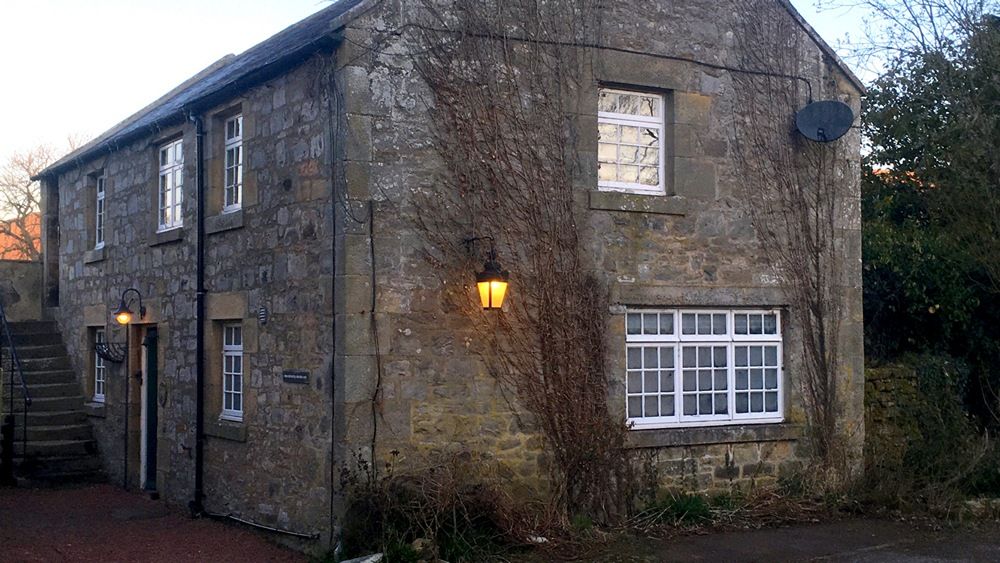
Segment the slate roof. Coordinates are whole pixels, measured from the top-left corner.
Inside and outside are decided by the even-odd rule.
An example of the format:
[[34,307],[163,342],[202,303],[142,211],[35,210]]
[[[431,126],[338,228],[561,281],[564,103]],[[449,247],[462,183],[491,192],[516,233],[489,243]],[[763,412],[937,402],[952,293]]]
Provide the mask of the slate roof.
[[196,107],[202,107],[221,94],[228,96],[279,74],[293,64],[302,60],[332,42],[332,35],[339,18],[367,0],[336,0],[332,5],[304,19],[238,55],[228,55],[189,79],[173,90],[88,143],[59,160],[39,173],[38,177],[52,176],[73,165],[87,160],[143,136],[154,134],[162,128],[186,119],[186,115]]
[[[95,139],[57,161],[38,174],[37,178],[56,175],[66,169],[142,137],[155,134],[160,130],[184,120],[188,113],[222,101],[252,86],[274,77],[333,41],[333,32],[379,0],[334,0],[332,5],[304,19],[238,55],[228,55],[189,79],[154,102],[110,129]],[[834,51],[804,19],[788,0],[776,0],[786,9],[824,53],[831,59],[862,94],[866,91],[864,85]]]

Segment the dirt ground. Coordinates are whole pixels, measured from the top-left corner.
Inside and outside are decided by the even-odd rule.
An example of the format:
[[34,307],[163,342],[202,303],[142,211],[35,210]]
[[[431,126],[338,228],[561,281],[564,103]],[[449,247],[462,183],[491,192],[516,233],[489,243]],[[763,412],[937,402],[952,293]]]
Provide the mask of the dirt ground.
[[0,562],[54,562],[61,561],[84,562],[300,562],[308,560],[305,556],[267,541],[262,535],[240,527],[206,519],[192,519],[185,513],[168,507],[161,501],[154,501],[141,494],[127,492],[109,485],[94,485],[78,488],[44,489],[16,489],[0,488]]

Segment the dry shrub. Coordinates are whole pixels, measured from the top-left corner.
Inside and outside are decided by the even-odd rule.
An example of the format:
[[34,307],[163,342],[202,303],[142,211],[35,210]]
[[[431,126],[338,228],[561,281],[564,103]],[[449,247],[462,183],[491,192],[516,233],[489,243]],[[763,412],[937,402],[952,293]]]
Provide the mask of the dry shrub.
[[733,73],[736,103],[734,108],[736,155],[739,169],[744,176],[744,199],[764,255],[781,280],[790,304],[790,313],[801,336],[802,373],[797,374],[802,389],[811,441],[817,459],[838,481],[851,472],[845,449],[846,437],[840,425],[843,412],[839,386],[844,375],[839,344],[841,323],[845,310],[844,293],[847,287],[842,246],[839,236],[849,195],[844,189],[844,178],[837,173],[842,141],[827,143],[809,142],[795,131],[794,114],[817,94],[808,79],[801,78],[803,34],[792,19],[770,0],[731,2],[739,23],[736,38],[740,66],[758,73]]
[[[436,183],[413,193],[417,229],[427,244],[427,257],[441,277],[448,305],[470,319],[486,367],[543,436],[552,460],[553,501],[566,519],[579,514],[602,523],[616,522],[628,513],[631,494],[631,456],[624,446],[627,429],[623,420],[609,412],[606,344],[608,301],[607,285],[589,267],[579,228],[586,222],[574,190],[576,133],[571,116],[584,88],[579,81],[588,62],[588,50],[572,46],[589,41],[596,0],[541,3],[530,0],[456,0],[439,12],[433,0],[423,3],[422,21],[408,25],[416,40],[414,64],[431,91],[432,130],[437,150],[445,165]],[[456,288],[448,280],[466,279],[479,265],[487,244],[495,245],[501,262],[511,273],[511,294],[502,312],[477,310],[468,285]],[[462,240],[479,236],[492,238],[469,247]]]
[[513,498],[504,468],[490,456],[461,451],[433,456],[434,461],[397,460],[398,455],[374,478],[363,456],[357,455],[355,470],[342,469],[341,488],[347,499],[343,533],[344,556],[352,557],[381,551],[391,562],[439,558],[452,562],[500,560],[509,553],[533,545],[553,554],[578,553],[579,545],[560,526],[561,516],[552,512],[549,504]]

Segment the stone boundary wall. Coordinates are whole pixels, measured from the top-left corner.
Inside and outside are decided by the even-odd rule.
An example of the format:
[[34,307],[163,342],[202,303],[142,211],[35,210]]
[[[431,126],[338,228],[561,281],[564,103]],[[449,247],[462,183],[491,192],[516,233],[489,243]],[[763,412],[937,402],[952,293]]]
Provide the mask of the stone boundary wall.
[[865,371],[865,424],[866,432],[865,453],[866,459],[870,462],[874,461],[873,456],[878,456],[878,464],[885,466],[896,466],[901,463],[909,439],[917,433],[916,422],[913,416],[913,407],[918,401],[917,374],[912,367],[901,365],[889,365],[876,368],[870,368]]
[[41,319],[42,307],[41,308],[42,266],[41,262],[26,261],[0,260],[0,301],[4,306],[8,321],[15,322]]

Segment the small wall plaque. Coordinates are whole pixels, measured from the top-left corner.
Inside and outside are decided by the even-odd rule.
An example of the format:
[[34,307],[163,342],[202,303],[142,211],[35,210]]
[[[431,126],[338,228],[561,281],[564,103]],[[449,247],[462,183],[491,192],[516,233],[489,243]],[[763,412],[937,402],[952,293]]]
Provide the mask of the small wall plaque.
[[283,381],[287,383],[298,384],[308,384],[309,380],[309,372],[301,370],[285,370],[282,374]]

